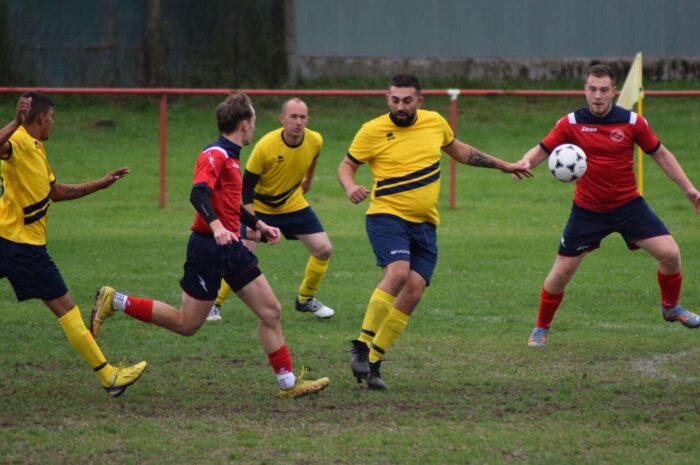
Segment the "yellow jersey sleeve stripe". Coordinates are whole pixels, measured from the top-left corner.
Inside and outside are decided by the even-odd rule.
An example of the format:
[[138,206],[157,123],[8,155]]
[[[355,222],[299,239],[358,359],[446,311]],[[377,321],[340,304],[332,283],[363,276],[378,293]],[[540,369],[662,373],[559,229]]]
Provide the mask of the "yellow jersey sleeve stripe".
[[25,215],[29,215],[33,212],[42,208],[48,203],[50,199],[51,198],[48,194],[45,198],[40,201],[28,206],[23,208],[23,212]]
[[412,190],[434,183],[440,179],[440,171],[438,171],[432,175],[416,181],[404,184],[399,185],[394,187],[389,187],[375,190],[375,197],[379,197],[384,196],[395,194]]
[[388,178],[377,182],[377,189],[388,185],[400,183],[414,179],[416,179],[426,175],[434,171],[440,167],[440,162],[438,161],[432,165],[418,170],[401,177],[392,178]]

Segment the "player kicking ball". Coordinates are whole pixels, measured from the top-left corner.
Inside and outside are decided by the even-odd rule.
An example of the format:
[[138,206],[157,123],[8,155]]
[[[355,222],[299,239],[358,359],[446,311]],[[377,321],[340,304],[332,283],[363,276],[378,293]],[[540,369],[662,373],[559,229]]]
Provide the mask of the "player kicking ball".
[[551,150],[564,143],[572,143],[582,148],[586,155],[588,167],[585,175],[577,181],[572,210],[560,241],[559,250],[553,266],[542,287],[539,308],[534,328],[528,341],[528,347],[545,348],[550,326],[564,296],[565,289],[588,252],[595,250],[607,235],[616,232],[622,236],[630,250],[643,249],[657,260],[657,277],[661,294],[661,315],[668,322],[679,322],[690,329],[700,327],[700,317],[679,304],[682,277],[680,254],[678,246],[665,225],[649,207],[638,191],[634,173],[634,144],[639,145],[681,189],[700,215],[700,194],[688,178],[672,153],[660,142],[643,117],[612,104],[615,93],[615,77],[611,68],[605,65],[595,65],[587,71],[584,89],[587,106],[561,118],[553,129],[541,142],[526,153],[522,160],[534,167],[546,159]]
[[185,336],[194,335],[204,322],[216,297],[222,277],[237,295],[258,317],[260,341],[276,376],[280,397],[298,397],[319,392],[329,385],[330,379],[305,380],[303,370],[300,376],[294,375],[292,359],[283,335],[280,321],[281,307],[267,280],[258,267],[258,259],[240,243],[238,230],[241,223],[258,232],[273,244],[280,240],[280,231],[259,220],[240,205],[242,180],[239,158],[241,147],[250,144],[255,128],[255,112],[247,95],[239,93],[231,95],[216,108],[220,138],[202,151],[196,161],[194,178],[190,199],[196,211],[191,235],[188,243],[184,274],[179,283],[183,291],[180,310],[164,302],[130,296],[106,286],[99,288],[91,318],[91,333],[97,337],[106,319],[118,311]]

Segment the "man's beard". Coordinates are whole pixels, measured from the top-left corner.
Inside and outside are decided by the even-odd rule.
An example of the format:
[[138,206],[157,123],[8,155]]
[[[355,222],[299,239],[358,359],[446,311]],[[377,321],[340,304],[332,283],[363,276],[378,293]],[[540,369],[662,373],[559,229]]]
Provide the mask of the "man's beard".
[[389,115],[392,122],[398,126],[404,127],[411,126],[415,121],[417,112],[410,113],[406,115],[406,118],[401,119],[397,117],[396,113],[390,112]]

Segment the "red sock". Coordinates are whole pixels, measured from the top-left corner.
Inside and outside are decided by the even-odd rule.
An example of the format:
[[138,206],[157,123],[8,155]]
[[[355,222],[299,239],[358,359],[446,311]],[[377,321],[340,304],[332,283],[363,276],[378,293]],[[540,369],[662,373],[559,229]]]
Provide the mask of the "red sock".
[[284,344],[278,349],[272,353],[268,354],[268,359],[271,366],[276,374],[285,373],[290,373],[293,371],[292,366],[292,360],[286,344]]
[[125,313],[139,320],[150,323],[152,318],[153,300],[133,297],[128,297],[126,302]]
[[667,275],[657,272],[657,277],[661,292],[662,307],[667,309],[675,307],[678,304],[682,280],[682,276],[680,272],[672,275]]
[[536,321],[536,327],[539,328],[549,329],[555,313],[557,310],[563,298],[564,294],[563,292],[558,294],[551,294],[542,287],[539,310]]

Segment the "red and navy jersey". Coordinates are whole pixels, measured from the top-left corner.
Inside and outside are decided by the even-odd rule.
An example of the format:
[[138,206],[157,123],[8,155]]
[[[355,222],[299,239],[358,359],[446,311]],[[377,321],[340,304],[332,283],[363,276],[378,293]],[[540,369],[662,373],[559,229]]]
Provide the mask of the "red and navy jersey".
[[[214,211],[224,227],[238,236],[240,223],[240,212],[242,185],[242,178],[239,158],[241,147],[221,136],[217,141],[204,148],[197,158],[194,175],[193,187],[204,187],[210,195],[209,200]],[[212,234],[212,230],[200,214],[196,212],[192,231],[205,234]]]
[[587,157],[587,170],[584,176],[577,181],[574,197],[574,203],[583,208],[596,211],[609,211],[639,196],[634,171],[634,146],[635,142],[646,154],[652,154],[657,151],[661,144],[642,116],[614,105],[609,114],[601,118],[593,115],[588,108],[582,108],[561,118],[553,129],[539,145],[548,153],[561,144],[572,143],[582,148]]

